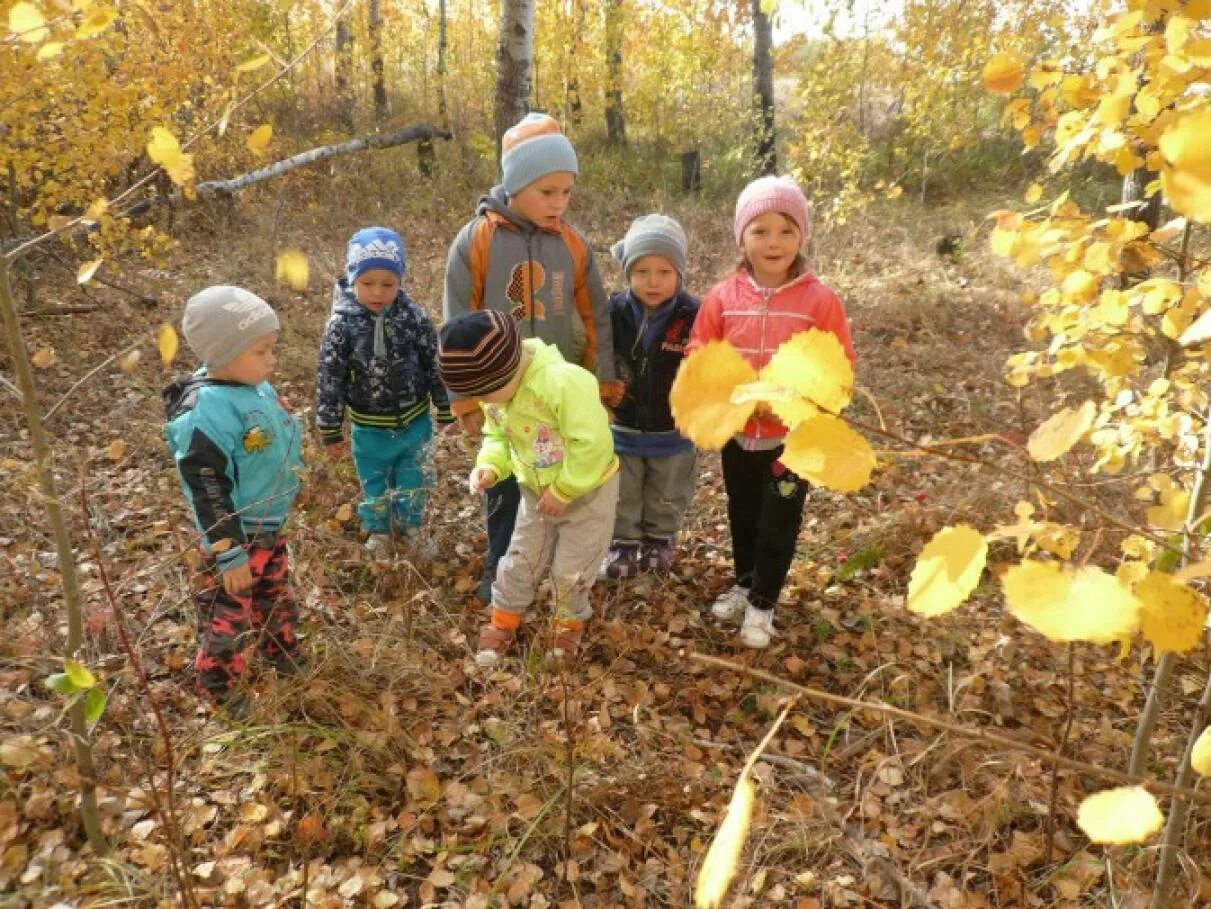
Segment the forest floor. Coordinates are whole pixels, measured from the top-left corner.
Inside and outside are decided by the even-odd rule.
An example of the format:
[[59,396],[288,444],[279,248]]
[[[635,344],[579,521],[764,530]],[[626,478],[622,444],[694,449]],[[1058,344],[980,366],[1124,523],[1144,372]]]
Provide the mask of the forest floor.
[[[564,675],[541,667],[542,609],[518,654],[486,677],[470,660],[481,613],[470,598],[484,540],[478,503],[465,491],[469,454],[458,438],[441,437],[428,528],[440,554],[433,565],[367,563],[350,512],[358,490],[350,465],[333,466],[309,437],[312,497],[292,522],[292,564],[312,671],[298,681],[256,676],[251,721],[234,726],[208,713],[192,692],[191,526],[163,440],[159,390],[168,376],[153,348],[156,326],[177,319],[185,297],[208,283],[242,283],[275,302],[284,323],[277,387],[309,421],[315,353],[348,234],[372,222],[400,228],[409,248],[407,290],[437,314],[446,248],[476,197],[471,189],[410,188],[406,201],[376,196],[382,186],[419,184],[381,162],[286,177],[226,212],[203,206],[179,217],[176,248],[156,264],[133,258],[98,274],[158,299],[153,304],[100,284],[78,289],[72,269],[39,259],[39,307],[96,306],[71,316],[26,313],[30,350],[54,349],[56,361],[38,372],[44,407],[68,396],[49,424],[89,611],[84,662],[100,676],[110,700],[94,734],[101,812],[114,851],[101,861],[85,846],[75,806],[77,779],[60,700],[42,681],[59,669],[65,624],[52,543],[35,489],[27,433],[6,389],[0,431],[0,906],[176,903],[178,861],[201,906],[689,906],[695,874],[744,762],[784,703],[787,691],[767,681],[695,662],[692,653],[715,655],[819,690],[882,702],[1051,749],[1067,723],[1067,654],[1004,614],[994,574],[1017,557],[1012,542],[993,545],[990,571],[968,606],[928,623],[905,610],[905,587],[918,550],[938,528],[964,519],[982,529],[1013,521],[1013,504],[1036,495],[992,466],[949,463],[871,439],[884,456],[872,484],[855,496],[813,491],[772,648],[750,653],[704,609],[731,582],[729,542],[717,455],[706,455],[674,576],[596,588],[597,615],[580,661]],[[1052,772],[1035,758],[936,730],[802,697],[757,767],[757,807],[728,906],[910,906],[903,881],[928,905],[947,908],[1142,906],[1154,868],[1150,849],[1091,847],[1072,821],[1081,798],[1110,784],[1078,773],[1060,772],[1053,837],[1047,835]],[[1023,344],[1025,276],[987,253],[986,199],[926,207],[900,198],[817,237],[813,264],[848,305],[860,361],[854,415],[918,442],[998,433],[1021,440],[1060,404],[1056,388],[1013,390],[1002,381],[1004,358]],[[1070,755],[1121,770],[1141,703],[1146,653],[1087,647],[1077,650]],[[619,279],[606,251],[633,217],[657,206],[681,218],[692,238],[690,288],[702,293],[732,265],[729,204],[582,190],[569,215],[593,240],[609,286]],[[101,574],[104,569],[171,733],[179,839],[167,834],[150,795],[164,784],[165,745],[117,635]],[[1186,660],[1158,729],[1151,772],[1169,779],[1207,666]],[[1205,818],[1193,823],[1181,876],[1188,906],[1211,892],[1211,832]],[[311,284],[300,294],[273,286],[274,253],[295,245],[311,256]],[[73,390],[81,375],[134,343],[145,353],[130,372],[110,364]],[[1121,479],[1088,489],[1123,513],[1133,508]],[[970,445],[992,464],[1023,466],[1002,446]],[[938,257],[933,245],[948,230],[966,237],[957,256]],[[1104,534],[1098,556],[1112,561],[1118,537]]]

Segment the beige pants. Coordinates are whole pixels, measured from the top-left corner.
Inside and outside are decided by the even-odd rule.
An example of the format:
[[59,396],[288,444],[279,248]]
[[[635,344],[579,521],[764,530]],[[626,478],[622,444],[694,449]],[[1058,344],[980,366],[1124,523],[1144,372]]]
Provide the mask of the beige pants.
[[585,621],[593,615],[588,595],[610,543],[619,488],[619,477],[617,473],[600,487],[572,502],[561,517],[543,516],[534,511],[539,497],[524,486],[515,526],[508,550],[500,563],[492,591],[492,604],[495,609],[521,614],[534,602],[540,582],[549,568],[554,591],[556,620]]

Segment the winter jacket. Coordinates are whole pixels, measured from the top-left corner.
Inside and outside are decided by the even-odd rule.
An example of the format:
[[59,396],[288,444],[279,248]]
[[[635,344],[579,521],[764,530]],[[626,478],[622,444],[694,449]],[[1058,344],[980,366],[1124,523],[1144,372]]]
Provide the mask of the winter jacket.
[[476,465],[492,468],[499,480],[515,474],[518,482],[538,494],[549,488],[561,501],[570,502],[603,485],[618,469],[606,411],[599,399],[597,383],[589,372],[564,360],[556,347],[536,339],[523,340],[522,379],[514,396],[505,404],[480,404],[485,414],[484,436]]
[[557,229],[540,228],[509,208],[503,187],[498,186],[479,200],[476,216],[461,229],[449,250],[443,308],[445,321],[462,313],[487,308],[515,314],[523,338],[537,338],[555,345],[566,360],[594,370],[600,381],[614,390],[615,368],[608,301],[590,247],[579,231],[562,221]]
[[[687,355],[711,340],[727,340],[758,370],[765,366],[779,346],[794,334],[814,328],[835,333],[852,365],[856,359],[846,317],[838,296],[814,275],[806,273],[776,289],[760,288],[746,270],[739,270],[715,286],[704,299],[692,332]],[[775,449],[787,433],[787,429],[773,414],[751,418],[735,440],[746,450]]]
[[615,412],[613,430],[616,451],[621,454],[649,457],[673,455],[692,448],[692,443],[676,431],[669,399],[671,388],[684,354],[699,307],[699,301],[683,291],[651,311],[628,291],[612,295],[610,299],[617,373],[625,383],[625,393]]
[[[429,410],[431,403],[437,410],[437,422],[451,422],[448,397],[437,368],[437,334],[427,314],[401,290],[395,301],[375,314],[358,302],[355,293],[342,276],[334,287],[333,304],[320,347],[317,377],[316,424],[325,443],[342,441],[346,406],[353,424],[383,428],[401,428]],[[382,326],[378,350],[376,354],[375,331]]]
[[286,520],[293,502],[301,489],[301,426],[283,406],[276,391],[267,381],[254,386],[236,382],[210,379],[204,367],[187,378],[178,380],[163,391],[167,423],[167,440],[206,550],[216,556],[219,569],[224,571],[249,561],[244,546],[250,535],[277,531]]

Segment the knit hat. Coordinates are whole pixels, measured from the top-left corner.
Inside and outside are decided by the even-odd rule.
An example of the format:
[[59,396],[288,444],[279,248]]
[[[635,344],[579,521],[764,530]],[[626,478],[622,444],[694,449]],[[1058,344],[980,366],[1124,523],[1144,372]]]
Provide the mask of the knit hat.
[[643,256],[658,255],[672,263],[680,276],[684,277],[687,263],[687,240],[684,230],[674,218],[660,214],[649,214],[637,218],[633,221],[624,238],[611,248],[612,255],[623,267],[624,274],[628,277],[632,266]]
[[501,149],[502,182],[506,193],[511,196],[547,174],[559,172],[579,173],[577,157],[571,142],[562,133],[558,122],[547,114],[531,113],[503,134]]
[[519,367],[521,352],[521,338],[514,318],[509,314],[493,310],[480,310],[462,314],[450,320],[440,330],[438,365],[442,380],[450,391],[469,398],[484,395],[504,387],[513,377]]
[[201,361],[208,367],[220,367],[232,361],[263,336],[280,328],[279,318],[269,304],[258,296],[243,288],[226,285],[208,287],[194,295],[187,301],[182,320],[182,331],[189,346]]
[[737,200],[734,223],[734,232],[737,245],[742,246],[743,231],[752,220],[769,212],[777,212],[789,216],[796,224],[803,240],[807,238],[810,220],[808,203],[801,189],[790,177],[765,176],[750,182],[743,190]]
[[405,246],[399,234],[392,230],[382,227],[370,227],[357,231],[350,240],[347,248],[346,271],[347,282],[351,287],[359,276],[370,270],[380,269],[392,272],[402,281],[405,268]]

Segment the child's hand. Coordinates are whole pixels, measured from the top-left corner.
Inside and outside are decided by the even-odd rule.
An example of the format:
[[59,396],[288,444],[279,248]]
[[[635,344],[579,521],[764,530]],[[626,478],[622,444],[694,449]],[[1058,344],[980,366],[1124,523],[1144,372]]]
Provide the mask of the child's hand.
[[229,596],[235,597],[244,595],[252,588],[253,581],[250,563],[246,562],[235,567],[225,570],[222,574],[223,585],[226,592]]
[[554,495],[554,494],[548,487],[543,493],[536,505],[535,509],[539,514],[552,517],[559,517],[563,515],[566,509],[567,504]]
[[499,478],[496,473],[492,468],[484,466],[477,466],[470,472],[468,484],[472,493],[480,493],[493,486],[497,483]]
[[476,438],[481,434],[485,418],[483,411],[479,407],[466,413],[459,415],[458,422],[465,434],[472,438]]
[[325,451],[328,457],[333,460],[340,460],[349,454],[349,444],[347,440],[330,443],[325,446]]

